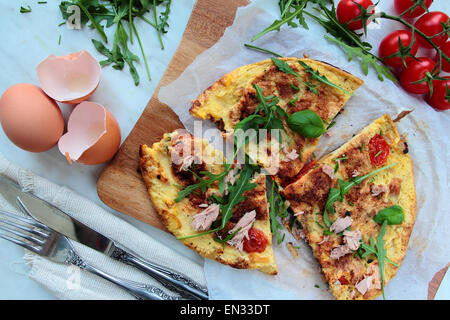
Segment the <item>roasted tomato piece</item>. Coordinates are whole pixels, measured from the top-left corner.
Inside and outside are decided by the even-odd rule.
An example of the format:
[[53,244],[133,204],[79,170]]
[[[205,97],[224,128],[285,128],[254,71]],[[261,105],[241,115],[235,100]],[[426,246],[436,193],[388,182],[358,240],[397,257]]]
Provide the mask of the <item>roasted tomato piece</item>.
[[256,228],[251,228],[248,233],[249,238],[244,238],[243,248],[244,250],[245,251],[249,253],[254,252],[263,252],[265,249],[267,245],[267,239],[264,233],[260,230]]
[[369,155],[372,165],[376,166],[380,166],[384,164],[386,162],[390,152],[390,148],[389,145],[383,137],[379,134],[378,134],[371,138],[369,142]]
[[346,276],[342,276],[338,279],[341,285],[348,285],[349,283],[349,281],[344,277]]

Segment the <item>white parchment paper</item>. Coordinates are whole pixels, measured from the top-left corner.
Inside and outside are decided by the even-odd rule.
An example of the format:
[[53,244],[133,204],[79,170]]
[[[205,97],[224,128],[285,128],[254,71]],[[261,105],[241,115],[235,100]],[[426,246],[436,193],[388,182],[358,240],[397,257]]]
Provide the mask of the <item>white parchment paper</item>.
[[[390,299],[426,299],[429,282],[435,273],[450,261],[449,237],[447,231],[450,226],[449,194],[448,185],[449,179],[450,111],[436,112],[419,96],[410,95],[401,89],[399,85],[388,80],[380,82],[372,69],[367,77],[362,73],[359,62],[347,60],[344,52],[324,38],[325,33],[317,23],[307,19],[310,29],[282,27],[281,32],[272,32],[255,41],[254,45],[269,49],[285,56],[301,57],[306,53],[310,58],[328,62],[363,79],[365,83],[348,102],[343,113],[338,117],[334,130],[337,134],[331,137],[323,137],[315,153],[320,156],[340,146],[365,126],[386,113],[395,118],[401,111],[414,109],[412,113],[398,123],[400,133],[406,135],[413,161],[417,196],[417,218],[405,259],[396,276],[386,287],[386,296]],[[279,272],[277,276],[268,276],[256,271],[236,270],[210,260],[205,260],[205,271],[211,299],[333,299],[319,273],[318,264],[313,257],[310,248],[302,241],[297,241],[288,234],[281,245],[273,245]],[[269,58],[267,54],[247,49],[242,45],[250,42],[250,38],[280,16],[276,1],[260,0],[238,10],[234,23],[216,44],[197,57],[178,79],[160,90],[159,100],[173,108],[186,128],[194,132],[194,119],[189,114],[190,101],[223,75],[240,66]],[[388,33],[401,27],[390,22],[382,21],[370,26],[368,40],[376,50],[381,39]],[[299,247],[299,258],[293,258],[285,245],[290,241]],[[450,11],[450,3],[433,3],[432,10]],[[393,12],[392,3],[386,1],[380,4],[382,11]]]

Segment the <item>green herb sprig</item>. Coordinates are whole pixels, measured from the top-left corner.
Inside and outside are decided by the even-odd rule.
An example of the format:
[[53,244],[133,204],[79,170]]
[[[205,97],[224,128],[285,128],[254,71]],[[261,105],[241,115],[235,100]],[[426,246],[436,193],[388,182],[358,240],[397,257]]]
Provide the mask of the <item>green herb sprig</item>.
[[[431,72],[427,72],[423,79],[412,83],[422,83],[426,82],[430,88],[430,94],[433,94],[433,81],[447,81],[444,77],[440,76],[443,62],[450,63],[450,58],[433,42],[433,38],[438,35],[427,36],[403,17],[409,12],[420,6],[429,12],[423,0],[415,0],[413,6],[398,16],[391,15],[384,12],[372,13],[376,5],[366,9],[357,3],[361,13],[351,21],[361,21],[364,28],[364,33],[360,34],[353,31],[348,28],[348,23],[342,24],[338,21],[334,1],[322,0],[299,0],[295,1],[287,0],[280,0],[279,3],[281,18],[252,38],[252,42],[271,31],[278,30],[285,24],[291,27],[297,27],[301,24],[305,29],[309,29],[303,15],[307,15],[323,27],[328,34],[324,37],[330,41],[338,45],[347,53],[349,61],[355,57],[359,58],[362,68],[363,73],[367,75],[369,71],[369,65],[374,69],[380,81],[383,81],[385,77],[395,82],[397,81],[396,77],[392,74],[388,66],[384,65],[384,60],[371,52],[372,48],[371,44],[362,40],[362,36],[367,34],[367,22],[376,19],[384,19],[394,21],[400,23],[413,33],[413,40],[415,35],[420,36],[426,40],[436,51],[438,57],[436,65]],[[386,58],[399,56],[405,64],[406,56],[418,60],[411,52],[413,42],[408,46],[404,46],[399,39],[399,52]],[[450,22],[442,24],[443,30],[439,34],[450,33]],[[309,4],[316,4],[313,8],[316,12],[312,13],[305,10]],[[294,18],[299,19],[299,25],[293,22]],[[446,100],[450,101],[450,97]]]
[[283,229],[283,225],[277,220],[277,216],[278,217],[284,218],[288,216],[287,206],[285,205],[284,200],[279,191],[279,186],[275,181],[271,181],[271,188],[269,196],[269,213],[271,229],[273,235],[275,235],[278,244],[283,243],[285,235],[279,232]]
[[[122,70],[125,64],[127,64],[131,75],[136,86],[140,84],[140,77],[134,64],[140,61],[139,57],[128,48],[128,43],[133,44],[134,35],[137,40],[145,66],[148,79],[151,80],[149,65],[145,54],[144,47],[134,22],[134,19],[138,18],[148,23],[155,29],[161,45],[161,49],[164,49],[161,35],[167,32],[168,24],[168,20],[170,12],[171,0],[74,0],[70,1],[62,1],[59,6],[63,19],[67,21],[72,15],[67,11],[70,6],[75,5],[79,7],[81,11],[80,21],[82,26],[87,25],[91,28],[95,29],[101,37],[101,41],[94,39],[92,41],[96,50],[107,58],[99,63],[103,66],[111,65],[115,70]],[[112,47],[110,50],[106,46],[108,39],[105,32],[105,28],[111,27],[116,24]],[[153,14],[153,21],[151,21],[145,16],[150,10]],[[165,7],[158,18],[158,10],[160,6]]]
[[[243,192],[254,189],[257,185],[254,183],[250,182],[255,172],[255,168],[250,165],[245,165],[241,171],[234,185],[229,184],[229,193],[227,197],[226,201],[218,205],[220,206],[221,218],[220,226],[207,231],[177,238],[179,240],[197,237],[213,233],[222,230],[230,219],[231,219],[234,207],[242,201],[247,198],[243,196]],[[180,193],[185,192],[193,192],[195,189],[192,189],[197,185],[189,186],[180,192],[178,198],[180,198]],[[227,170],[223,170],[225,171],[218,175],[214,175],[210,173],[203,172],[203,173],[216,178],[223,175]],[[202,185],[204,191],[210,184],[206,185]],[[196,189],[198,189],[199,188],[198,183]],[[207,180],[203,179],[202,181],[209,181]],[[189,188],[188,191],[185,190]]]
[[28,5],[27,7],[21,6],[20,9],[20,13],[27,13],[32,11],[31,7]]
[[293,70],[286,62],[280,59],[275,58],[271,58],[273,62],[278,68],[281,71],[287,74],[289,74],[295,76],[297,80],[307,87],[310,91],[316,94],[320,93],[315,89],[315,87],[312,83],[308,83],[303,80],[301,75]]
[[350,181],[346,181],[338,179],[339,188],[331,188],[329,193],[323,214],[323,218],[324,222],[328,228],[332,224],[329,218],[329,214],[334,214],[335,211],[333,206],[336,201],[343,201],[345,196],[349,191],[353,187],[361,183],[366,179],[380,172],[390,168],[398,164],[397,163],[393,163],[380,168],[373,171],[363,176],[354,178]]
[[369,244],[364,243],[361,239],[361,245],[357,252],[362,259],[369,255],[375,255],[378,261],[379,271],[380,271],[381,285],[383,297],[385,299],[384,287],[385,281],[385,272],[384,274],[385,260],[394,266],[399,267],[399,265],[390,260],[386,255],[387,251],[384,247],[384,242],[383,238],[386,232],[386,227],[389,221],[385,220],[382,224],[379,231],[378,235],[376,239],[376,245],[373,238],[371,236]]

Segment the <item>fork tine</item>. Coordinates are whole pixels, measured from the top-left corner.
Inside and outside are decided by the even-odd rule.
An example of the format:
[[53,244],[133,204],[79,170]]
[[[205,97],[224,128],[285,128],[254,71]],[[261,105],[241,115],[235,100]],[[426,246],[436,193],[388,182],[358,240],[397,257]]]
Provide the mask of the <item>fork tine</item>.
[[44,224],[41,223],[34,218],[30,211],[23,202],[19,196],[17,196],[16,201],[16,203],[21,211],[25,213],[28,217],[29,218],[22,218],[23,220],[21,221],[25,220],[24,222],[28,223],[36,227],[39,227],[48,231],[52,231],[49,227]]
[[36,244],[41,246],[45,244],[45,240],[34,237],[18,231],[14,229],[1,225],[0,226],[0,230],[3,230],[7,232],[11,233],[15,235],[23,238]]
[[4,239],[11,242],[21,246],[31,251],[39,254],[40,250],[40,248],[33,246],[27,243],[14,238],[3,234],[0,234],[0,238]]
[[[16,223],[14,222],[0,217],[0,222],[13,226],[17,228],[44,238],[48,238],[49,237],[49,233],[39,229],[33,229],[21,224]],[[27,223],[28,223],[38,228],[35,224],[33,225],[33,221],[30,220],[19,216],[17,215],[2,211],[0,211],[0,215],[3,215],[8,217],[14,219]]]

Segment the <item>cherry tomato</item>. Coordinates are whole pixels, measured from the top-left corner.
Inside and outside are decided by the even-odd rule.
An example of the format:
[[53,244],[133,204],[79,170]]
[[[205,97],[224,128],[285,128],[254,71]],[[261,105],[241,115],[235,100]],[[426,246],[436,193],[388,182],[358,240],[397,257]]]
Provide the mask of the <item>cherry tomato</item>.
[[[384,58],[394,54],[400,51],[399,44],[399,39],[404,47],[408,47],[411,43],[412,39],[412,34],[410,31],[402,30],[397,30],[389,34],[381,41],[379,49],[379,57]],[[384,63],[392,67],[400,67],[404,65],[400,56],[393,57],[384,59]],[[410,53],[414,55],[418,52],[418,43],[419,42],[415,41],[412,46]],[[414,59],[410,57],[406,57],[404,61],[408,64]]]
[[444,77],[449,80],[444,81],[436,80],[433,81],[433,93],[430,97],[429,93],[426,98],[426,101],[434,108],[440,110],[446,110],[450,109],[450,104],[448,100],[446,100],[447,90],[447,86],[450,91],[450,77]]
[[[374,4],[371,0],[341,0],[338,5],[336,11],[337,16],[338,20],[341,24],[344,24],[350,22],[347,27],[351,30],[357,30],[363,28],[362,21],[359,20],[351,22],[350,21],[361,15],[361,10],[355,3],[357,3],[366,9]],[[375,13],[375,10],[372,10],[371,13]]]
[[376,134],[369,142],[369,155],[372,165],[376,166],[380,166],[384,164],[386,162],[390,152],[390,148],[388,143],[386,141],[380,134]]
[[400,83],[403,88],[407,91],[411,93],[420,94],[429,93],[429,87],[427,82],[416,83],[412,83],[420,80],[425,78],[427,72],[431,72],[436,64],[433,60],[427,57],[418,57],[419,61],[414,60],[410,62],[408,66],[402,69],[400,76]]
[[[448,41],[443,44],[440,48],[445,55],[450,58],[450,41]],[[447,71],[445,72],[450,72],[450,63],[448,62],[443,58],[442,59],[442,70]],[[437,53],[436,52],[435,61],[437,62],[439,58],[439,54]]]
[[[414,5],[417,1],[411,0],[395,0],[394,2],[395,8],[398,14],[401,14],[405,12]],[[425,12],[424,8],[420,5],[419,4],[412,12],[408,11],[408,13],[404,14],[403,17],[406,18],[413,18],[417,17],[421,15]],[[424,0],[424,4],[428,9],[434,0]]]
[[[448,15],[442,12],[438,11],[433,11],[435,12],[426,13],[415,22],[414,26],[423,33],[428,36],[433,36],[443,31],[444,29],[441,23],[447,23],[449,19]],[[444,33],[440,35],[433,38],[432,41],[438,47],[444,43],[448,38],[448,34]],[[432,48],[432,45],[425,40],[422,36],[418,35],[419,44],[426,48]]]
[[249,238],[244,238],[243,248],[244,250],[245,251],[249,253],[254,252],[263,252],[265,249],[267,245],[267,239],[264,233],[260,230],[256,228],[251,228],[248,233]]

